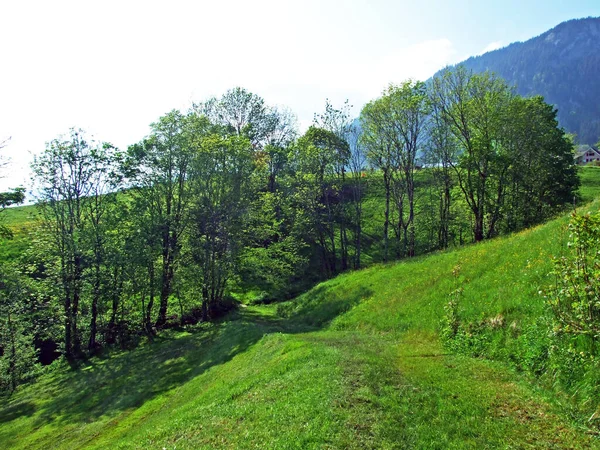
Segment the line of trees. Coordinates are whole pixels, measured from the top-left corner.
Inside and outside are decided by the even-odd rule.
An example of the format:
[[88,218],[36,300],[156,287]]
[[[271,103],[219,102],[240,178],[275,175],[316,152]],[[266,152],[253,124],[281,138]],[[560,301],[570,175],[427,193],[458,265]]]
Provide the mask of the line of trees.
[[[3,362],[12,343],[48,339],[60,342],[63,355],[72,362],[97,352],[106,345],[128,346],[140,335],[152,336],[163,327],[216,318],[233,306],[233,294],[253,292],[256,300],[267,301],[289,298],[318,280],[374,262],[412,256],[428,251],[492,237],[540,222],[571,201],[578,186],[571,144],[556,123],[556,111],[539,97],[521,99],[500,79],[490,74],[475,75],[461,68],[449,70],[429,84],[411,81],[391,86],[362,109],[359,120],[353,120],[348,103],[337,109],[329,103],[305,133],[299,137],[292,112],[269,106],[258,96],[238,87],[185,111],[171,111],[151,126],[151,134],[123,152],[107,143],[90,140],[80,129],[48,143],[46,150],[33,164],[43,221],[32,237],[35,243],[9,270],[5,267],[0,275],[13,281],[1,286],[2,320],[10,325],[0,337]],[[35,317],[35,326],[15,327],[24,317]],[[6,374],[17,373],[13,363],[0,366]],[[27,291],[27,303],[20,296]]]

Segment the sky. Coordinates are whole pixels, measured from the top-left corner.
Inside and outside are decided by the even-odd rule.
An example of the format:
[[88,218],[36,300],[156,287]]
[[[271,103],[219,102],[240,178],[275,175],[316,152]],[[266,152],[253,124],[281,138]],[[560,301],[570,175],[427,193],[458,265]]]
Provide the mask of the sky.
[[285,106],[297,114],[301,131],[311,123],[314,113],[323,111],[326,99],[338,106],[348,99],[357,117],[363,104],[377,97],[390,82],[400,82],[410,78],[425,80],[443,67],[514,42],[527,40],[569,19],[600,15],[600,0],[485,0],[395,0],[343,0],[161,1],[108,0],[98,1],[50,1],[4,0],[0,2],[0,142],[9,138],[0,155],[11,163],[0,172],[0,191],[20,185],[30,188],[29,165],[35,155],[43,151],[47,142],[69,132],[70,127],[81,128],[98,140],[110,142],[123,149],[147,136],[150,124],[173,108],[185,110],[192,104],[220,94],[238,85],[264,98],[267,104]]

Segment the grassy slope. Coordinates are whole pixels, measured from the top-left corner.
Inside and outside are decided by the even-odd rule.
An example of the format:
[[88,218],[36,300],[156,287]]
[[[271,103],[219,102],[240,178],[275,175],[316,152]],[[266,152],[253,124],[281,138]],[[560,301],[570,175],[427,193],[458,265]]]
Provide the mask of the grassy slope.
[[0,219],[4,225],[10,228],[14,235],[13,239],[0,239],[0,258],[4,260],[11,260],[15,259],[27,248],[28,242],[28,234],[34,227],[37,221],[38,212],[35,206],[24,206],[8,208],[1,213]]
[[[397,264],[379,265],[328,281],[282,307],[288,318],[277,317],[274,306],[246,307],[220,323],[165,335],[133,352],[113,354],[90,362],[79,373],[59,369],[42,377],[36,384],[23,387],[0,408],[0,448],[9,448],[297,448],[528,448],[598,448],[598,442],[565,417],[559,408],[529,382],[500,363],[446,354],[437,339],[437,327],[449,294],[459,282],[465,290],[461,313],[470,317],[504,315],[509,322],[529,323],[543,310],[543,302],[537,291],[548,282],[549,256],[563,251],[566,218],[524,232],[452,252],[440,253]],[[596,196],[598,187],[586,182],[584,197]],[[450,275],[456,264],[462,266],[458,281]],[[583,175],[597,181],[596,172]]]

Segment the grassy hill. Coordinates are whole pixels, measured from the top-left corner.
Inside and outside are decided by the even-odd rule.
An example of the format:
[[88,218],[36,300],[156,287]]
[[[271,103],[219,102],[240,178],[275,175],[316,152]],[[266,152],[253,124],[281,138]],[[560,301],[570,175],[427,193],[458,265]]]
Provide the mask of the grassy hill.
[[[70,448],[352,448],[600,448],[598,438],[588,430],[567,397],[542,384],[538,386],[510,358],[525,348],[529,331],[545,313],[544,300],[537,292],[550,282],[551,256],[564,252],[567,216],[524,232],[453,251],[438,253],[395,264],[376,265],[361,271],[346,274],[319,285],[295,300],[277,305],[242,307],[222,321],[168,332],[130,352],[114,352],[86,362],[78,372],[56,364],[34,384],[23,386],[11,397],[4,399],[0,411],[0,448]],[[449,295],[459,285],[464,291],[459,307],[461,318],[490,325],[484,330],[486,359],[452,354],[439,341],[439,327]],[[584,170],[584,200],[598,195],[600,187],[599,169]],[[489,319],[502,317],[502,325]],[[598,209],[597,202],[585,208]]]
[[33,204],[28,206],[12,207],[7,209],[2,212],[2,223],[8,227],[14,235],[14,239],[4,239],[0,240],[0,257],[4,259],[14,259],[25,250],[28,244],[28,234],[35,226],[39,212]]

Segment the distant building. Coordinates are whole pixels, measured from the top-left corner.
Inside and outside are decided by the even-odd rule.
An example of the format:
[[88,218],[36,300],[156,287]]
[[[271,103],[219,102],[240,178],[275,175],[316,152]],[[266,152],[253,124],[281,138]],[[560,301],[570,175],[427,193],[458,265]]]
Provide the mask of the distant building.
[[578,165],[585,165],[589,164],[600,165],[600,151],[596,148],[592,146],[588,145],[580,145],[575,147],[575,163]]

